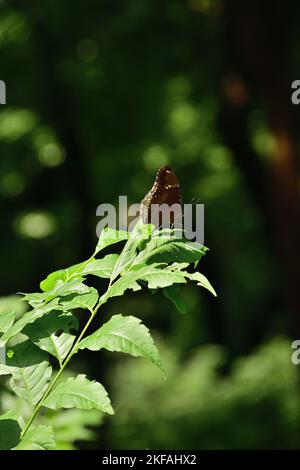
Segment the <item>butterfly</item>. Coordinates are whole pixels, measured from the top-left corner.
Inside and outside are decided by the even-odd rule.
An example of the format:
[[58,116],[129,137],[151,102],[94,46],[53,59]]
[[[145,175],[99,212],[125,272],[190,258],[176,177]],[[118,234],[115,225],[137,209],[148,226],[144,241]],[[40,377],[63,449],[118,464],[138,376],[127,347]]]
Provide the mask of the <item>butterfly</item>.
[[[180,186],[177,177],[170,167],[166,165],[158,169],[155,181],[152,187],[141,202],[140,209],[140,215],[144,223],[152,223],[158,227],[172,226],[181,216],[181,202],[182,204]],[[169,207],[173,206],[173,210],[169,211],[168,220],[165,220],[159,211],[159,207],[161,204],[165,204]]]

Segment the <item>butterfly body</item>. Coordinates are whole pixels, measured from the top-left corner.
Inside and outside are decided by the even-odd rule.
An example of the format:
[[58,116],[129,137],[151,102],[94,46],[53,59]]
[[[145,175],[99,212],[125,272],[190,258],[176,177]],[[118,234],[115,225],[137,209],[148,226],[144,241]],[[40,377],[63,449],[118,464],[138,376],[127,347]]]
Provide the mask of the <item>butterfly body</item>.
[[142,200],[140,208],[140,214],[144,223],[153,223],[160,226],[162,225],[162,220],[160,216],[156,222],[152,219],[154,218],[151,209],[166,203],[167,207],[173,207],[175,208],[175,212],[170,212],[169,225],[173,225],[176,218],[175,213],[179,208],[176,209],[176,205],[181,207],[181,195],[179,182],[175,174],[169,166],[162,166],[157,172],[155,181],[151,189]]

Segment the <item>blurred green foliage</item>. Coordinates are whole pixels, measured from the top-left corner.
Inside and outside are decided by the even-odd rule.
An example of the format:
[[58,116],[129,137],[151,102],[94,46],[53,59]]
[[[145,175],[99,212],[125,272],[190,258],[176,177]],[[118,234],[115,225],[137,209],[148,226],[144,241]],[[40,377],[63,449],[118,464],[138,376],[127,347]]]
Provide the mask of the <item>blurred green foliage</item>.
[[235,360],[226,374],[222,368],[226,360],[226,351],[218,346],[211,345],[196,349],[186,358],[180,358],[177,349],[164,343],[159,345],[167,370],[167,381],[163,383],[153,367],[141,361],[122,360],[111,372],[111,380],[114,387],[113,400],[118,411],[114,420],[110,420],[109,437],[115,448],[180,449],[293,449],[299,447],[300,416],[299,395],[299,383],[295,366],[290,362],[290,343],[286,338],[278,337],[267,343],[248,356]]
[[[201,263],[201,270],[211,280],[219,295],[217,300],[191,286],[182,290],[190,312],[186,315],[177,314],[165,298],[140,294],[114,300],[109,314],[135,314],[160,332],[170,373],[167,383],[144,362],[117,362],[108,354],[99,363],[87,353],[76,365],[77,371],[88,370],[93,377],[114,383],[117,415],[99,428],[94,445],[110,448],[147,447],[207,448],[262,447],[299,448],[297,368],[290,363],[290,341],[297,336],[284,292],[285,273],[281,263],[281,247],[276,246],[267,221],[268,213],[261,203],[261,192],[270,186],[266,167],[271,159],[274,143],[264,97],[260,91],[254,63],[247,69],[241,58],[246,56],[235,36],[229,6],[235,2],[220,0],[144,0],[28,1],[1,0],[0,5],[0,42],[1,78],[7,86],[7,105],[0,107],[0,160],[1,260],[0,309],[10,309],[17,291],[35,291],[39,280],[52,271],[78,262],[90,255],[96,239],[96,207],[103,202],[117,203],[119,194],[127,194],[130,202],[139,202],[151,186],[157,166],[167,163],[173,167],[180,181],[184,202],[205,202],[205,243],[211,250]],[[299,69],[299,2],[292,0],[288,6],[278,2],[260,2],[269,5],[267,20],[279,7],[286,73],[295,79]],[[74,439],[88,437],[80,423],[61,440],[72,447]],[[234,138],[239,144],[237,151],[225,132],[229,124],[233,126]],[[238,102],[244,105],[228,107],[226,91]],[[260,50],[254,43],[254,57],[259,57]],[[18,304],[17,308],[21,316],[23,304]],[[233,73],[240,81],[230,79]],[[70,416],[65,414],[67,428]],[[295,125],[300,119],[296,111]],[[264,344],[271,337],[279,338]]]

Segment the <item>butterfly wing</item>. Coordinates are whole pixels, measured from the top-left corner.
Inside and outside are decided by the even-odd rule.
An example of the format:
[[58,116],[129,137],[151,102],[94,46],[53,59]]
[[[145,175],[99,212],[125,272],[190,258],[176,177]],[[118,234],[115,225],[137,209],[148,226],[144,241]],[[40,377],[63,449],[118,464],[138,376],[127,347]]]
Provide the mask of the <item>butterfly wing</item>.
[[[181,205],[181,195],[179,183],[177,178],[174,172],[168,166],[164,166],[159,169],[157,173],[155,181],[151,189],[144,198],[141,203],[140,210],[140,215],[144,223],[151,223],[151,206],[154,205],[167,204],[170,208],[173,204],[177,204]],[[170,215],[170,224],[174,224],[174,215],[172,212]],[[159,220],[159,225],[161,225],[161,220]]]

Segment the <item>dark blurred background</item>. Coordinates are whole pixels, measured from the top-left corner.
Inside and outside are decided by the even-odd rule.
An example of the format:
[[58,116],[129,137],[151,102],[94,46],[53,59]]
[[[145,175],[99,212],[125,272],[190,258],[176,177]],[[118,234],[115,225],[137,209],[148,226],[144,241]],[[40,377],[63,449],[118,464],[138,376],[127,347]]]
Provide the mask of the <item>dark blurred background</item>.
[[[205,204],[205,244],[211,249],[199,266],[218,291],[217,300],[204,290],[188,285],[183,291],[190,313],[180,316],[161,294],[131,293],[110,303],[110,312],[137,315],[153,330],[167,370],[167,382],[147,361],[108,353],[86,353],[73,367],[104,383],[112,398],[116,417],[103,418],[97,413],[84,414],[67,410],[58,417],[50,415],[42,418],[55,421],[62,448],[211,448],[300,448],[300,411],[299,368],[291,363],[291,341],[300,337],[299,255],[299,109],[291,103],[291,82],[300,78],[300,3],[296,1],[224,0],[71,0],[18,1],[0,0],[0,77],[7,85],[7,104],[0,106],[0,157],[1,257],[0,311],[16,304],[15,292],[36,291],[39,282],[50,272],[88,258],[96,242],[96,207],[103,202],[117,203],[119,194],[128,195],[130,202],[139,202],[151,186],[158,166],[170,164],[180,181],[184,202],[197,201]],[[14,406],[14,399],[2,384],[0,404],[5,409]]]

